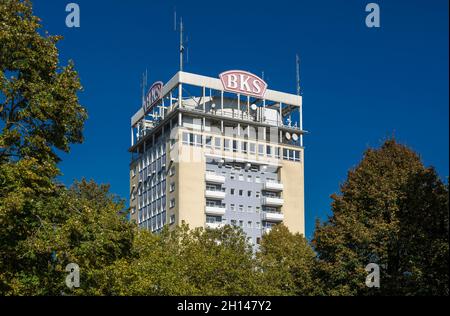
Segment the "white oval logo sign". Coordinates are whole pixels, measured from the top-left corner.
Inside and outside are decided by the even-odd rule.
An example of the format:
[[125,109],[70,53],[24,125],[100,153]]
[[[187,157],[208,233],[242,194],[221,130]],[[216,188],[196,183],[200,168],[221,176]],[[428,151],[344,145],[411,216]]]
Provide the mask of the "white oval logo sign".
[[248,95],[257,97],[261,99],[264,95],[268,86],[266,82],[257,76],[248,72],[239,70],[230,70],[232,71],[227,71],[220,74],[220,78],[222,82],[225,91]]
[[154,104],[160,100],[162,96],[163,82],[159,81],[153,84],[148,91],[148,92],[145,99],[144,106],[144,111],[147,112]]

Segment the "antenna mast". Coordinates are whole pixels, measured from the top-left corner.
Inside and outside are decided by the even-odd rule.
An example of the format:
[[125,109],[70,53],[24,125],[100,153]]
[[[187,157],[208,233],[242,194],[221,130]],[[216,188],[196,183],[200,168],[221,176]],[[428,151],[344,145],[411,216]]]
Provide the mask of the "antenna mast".
[[183,71],[183,55],[184,51],[183,38],[183,25],[182,16],[180,19],[180,71]]
[[[300,96],[301,96],[300,77],[300,59],[299,54],[296,54],[296,71],[297,91],[297,95]],[[299,127],[301,131],[300,138],[300,146],[303,147],[303,121],[302,104],[299,108]]]
[[300,59],[298,54],[296,54],[296,71],[297,89],[297,95],[299,96],[301,95],[300,80]]
[[142,76],[142,81],[141,85],[142,89],[142,106],[144,106],[145,100],[145,92],[147,85],[148,73],[146,68],[146,70]]

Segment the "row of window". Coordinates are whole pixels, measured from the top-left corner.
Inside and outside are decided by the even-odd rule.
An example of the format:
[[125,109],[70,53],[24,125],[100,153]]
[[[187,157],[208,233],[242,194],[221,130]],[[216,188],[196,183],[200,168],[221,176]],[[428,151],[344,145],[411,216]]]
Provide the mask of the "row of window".
[[162,229],[166,224],[166,212],[161,212],[163,213],[154,216],[147,219],[140,220],[139,224],[141,228],[145,228],[154,232]]
[[281,158],[285,160],[301,161],[300,152],[299,150],[295,150],[283,148],[283,152],[281,156],[281,148],[277,146],[262,144],[258,144],[246,141],[234,140],[213,136],[205,136],[205,141],[203,144],[203,136],[198,134],[183,132],[182,135],[182,144],[200,147],[204,146],[211,149],[228,151],[237,153],[238,152],[246,154],[257,154],[260,156],[271,157],[279,159]]
[[139,207],[143,207],[159,201],[164,201],[163,204],[165,204],[165,200],[166,194],[164,187],[158,190],[156,189],[151,189],[148,191],[144,191],[142,195],[140,197],[139,195],[138,203]]
[[[239,220],[231,219],[230,221],[230,225],[237,227],[254,229],[271,228],[277,224],[273,223],[264,221],[262,222],[258,222]],[[227,222],[226,218],[224,218],[220,216],[207,216],[206,219],[206,223],[215,224],[217,223],[222,224],[226,224]]]
[[165,199],[162,199],[150,204],[139,209],[139,216],[141,219],[141,221],[162,213],[166,211],[166,204]]

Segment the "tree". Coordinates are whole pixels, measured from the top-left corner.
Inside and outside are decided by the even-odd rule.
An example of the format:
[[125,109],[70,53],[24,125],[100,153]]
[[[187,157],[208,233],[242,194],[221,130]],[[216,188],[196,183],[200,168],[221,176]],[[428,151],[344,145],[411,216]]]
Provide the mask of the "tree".
[[261,273],[256,268],[251,247],[247,242],[245,234],[240,230],[229,226],[216,230],[205,230],[201,228],[190,230],[187,224],[170,231],[166,228],[160,235],[155,235],[145,231],[139,231],[132,247],[132,254],[130,258],[117,261],[105,273],[105,278],[111,281],[105,287],[107,294],[124,295],[258,295],[266,292],[262,283]]
[[[134,236],[135,226],[119,215],[125,204],[107,191],[110,187],[83,180],[75,183],[69,190],[59,185],[53,195],[45,198],[27,198],[16,201],[20,206],[17,217],[7,222],[8,226],[2,226],[0,230],[2,260],[0,266],[0,292],[4,295],[59,295],[64,292],[68,294],[87,295],[102,294],[98,290],[99,285],[98,275],[117,260],[129,256]],[[80,268],[80,288],[72,291],[66,288],[65,281],[67,274],[65,268],[68,263],[76,263]],[[9,227],[21,233],[14,235],[9,231]],[[0,210],[9,202],[2,199]]]
[[41,27],[39,18],[33,15],[30,1],[8,0],[1,0],[0,5],[0,125],[1,130],[0,139],[0,162],[4,163],[12,160],[36,158],[39,163],[53,163],[59,161],[57,150],[68,152],[72,143],[79,143],[83,141],[82,131],[86,117],[86,111],[79,103],[77,93],[81,88],[78,76],[72,63],[65,67],[59,66],[58,53],[56,43],[62,38],[58,36],[42,36],[39,31]]
[[264,284],[271,285],[271,295],[321,295],[321,286],[320,281],[314,274],[314,268],[316,261],[316,256],[313,250],[303,235],[298,234],[292,234],[285,225],[280,224],[275,226],[269,233],[263,236],[257,256],[259,265],[264,274]]
[[[424,167],[419,158],[413,151],[392,139],[387,141],[378,149],[368,149],[359,165],[348,173],[348,178],[341,186],[341,195],[333,194],[332,209],[333,213],[325,223],[317,223],[313,243],[319,259],[317,267],[322,279],[327,281],[326,293],[334,295],[376,294],[391,295],[448,294],[448,271],[448,189],[437,176],[433,169]],[[366,287],[365,280],[367,273],[364,268],[370,263],[377,263],[381,269],[381,285],[379,289]]]

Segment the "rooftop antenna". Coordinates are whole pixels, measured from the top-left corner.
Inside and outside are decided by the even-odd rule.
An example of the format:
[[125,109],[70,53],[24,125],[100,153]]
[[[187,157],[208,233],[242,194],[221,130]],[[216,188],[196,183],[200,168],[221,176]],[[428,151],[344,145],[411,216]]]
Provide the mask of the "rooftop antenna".
[[297,95],[299,96],[301,95],[300,80],[300,59],[298,54],[296,54],[296,79]]
[[[296,67],[297,95],[300,96],[301,96],[300,77],[300,58],[298,52],[296,55]],[[303,130],[303,114],[302,105],[301,105],[298,110],[299,112],[299,126],[300,130]],[[300,146],[303,147],[303,134],[300,134]]]
[[147,85],[148,73],[147,68],[144,73],[142,75],[142,81],[141,85],[142,91],[142,106],[144,106],[145,100],[145,91],[147,87]]
[[189,38],[190,37],[186,36],[186,63],[189,64]]
[[176,7],[174,7],[174,30],[176,33],[177,29],[177,16]]
[[183,38],[183,21],[181,16],[180,21],[180,71],[183,71],[183,55],[184,51]]

